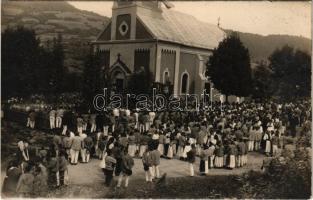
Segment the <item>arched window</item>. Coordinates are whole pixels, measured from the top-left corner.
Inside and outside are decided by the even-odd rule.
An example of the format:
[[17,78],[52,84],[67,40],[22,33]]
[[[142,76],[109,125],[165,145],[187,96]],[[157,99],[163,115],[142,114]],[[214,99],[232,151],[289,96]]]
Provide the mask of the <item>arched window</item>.
[[182,93],[186,94],[188,91],[188,80],[189,82],[188,78],[189,78],[187,73],[184,73],[181,80],[181,93]]
[[169,80],[169,72],[168,71],[164,71],[163,78],[163,82],[164,84],[168,82]]

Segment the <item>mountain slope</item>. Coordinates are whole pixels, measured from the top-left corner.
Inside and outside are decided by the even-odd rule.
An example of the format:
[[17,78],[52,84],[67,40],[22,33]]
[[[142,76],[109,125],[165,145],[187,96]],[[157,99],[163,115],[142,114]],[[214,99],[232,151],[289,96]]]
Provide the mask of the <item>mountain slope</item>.
[[[280,48],[284,46],[284,45],[288,45],[296,49],[298,49],[306,52],[311,55],[311,40],[307,38],[303,37],[286,35],[272,35],[264,36],[256,34],[239,32],[236,32],[239,36],[243,44],[248,48],[250,53],[251,59],[254,62],[262,60],[266,60],[272,53],[274,51],[278,48]],[[228,35],[232,34],[233,30],[224,30]]]
[[7,1],[2,3],[2,31],[8,27],[14,27],[20,25],[29,28],[34,29],[37,35],[40,39],[43,45],[48,45],[48,41],[51,40],[59,34],[62,34],[63,41],[65,48],[66,56],[65,65],[70,71],[79,72],[81,71],[84,57],[89,48],[88,43],[96,38],[99,33],[104,27],[109,20],[109,18],[101,16],[93,12],[83,11],[76,8],[66,2],[59,1],[49,2],[51,1],[41,2],[21,2]]

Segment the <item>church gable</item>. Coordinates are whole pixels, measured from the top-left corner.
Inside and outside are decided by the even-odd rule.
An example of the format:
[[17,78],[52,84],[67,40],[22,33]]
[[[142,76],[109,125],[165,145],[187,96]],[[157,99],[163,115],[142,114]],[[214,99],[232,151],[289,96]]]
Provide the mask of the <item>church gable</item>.
[[102,41],[107,41],[111,40],[111,22],[109,22],[109,23],[101,34],[98,36],[97,40]]
[[130,39],[131,25],[131,15],[129,14],[120,14],[122,15],[118,15],[116,19],[116,39],[119,40],[125,40]]
[[136,21],[136,39],[153,39],[153,36],[152,35],[143,24],[140,20],[140,19],[137,18]]

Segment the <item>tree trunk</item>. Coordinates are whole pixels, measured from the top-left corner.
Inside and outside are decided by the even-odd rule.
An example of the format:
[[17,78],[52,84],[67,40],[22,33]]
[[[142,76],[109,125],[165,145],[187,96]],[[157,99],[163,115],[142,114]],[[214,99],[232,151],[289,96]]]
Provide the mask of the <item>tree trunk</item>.
[[228,103],[228,96],[230,96],[226,94],[225,96],[226,98],[226,103]]

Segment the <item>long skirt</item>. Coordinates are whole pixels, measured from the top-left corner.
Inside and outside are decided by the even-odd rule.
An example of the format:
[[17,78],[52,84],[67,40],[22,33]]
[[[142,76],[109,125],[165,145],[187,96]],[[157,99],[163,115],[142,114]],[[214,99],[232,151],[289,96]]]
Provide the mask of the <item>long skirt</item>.
[[177,153],[177,147],[176,143],[175,143],[171,145],[172,147],[173,152],[173,156],[175,156]]
[[209,161],[208,159],[209,163],[209,168],[213,168],[214,166],[214,159],[215,155],[211,155],[213,156],[209,156]]
[[247,163],[247,154],[243,155],[242,156],[242,166],[246,165]]
[[179,157],[183,157],[184,149],[184,147],[179,145],[178,147],[177,154]]
[[226,154],[222,157],[224,157],[223,162],[223,166],[225,166],[226,167],[228,163],[228,156]]
[[185,148],[184,148],[182,157],[185,158],[187,158],[187,151],[188,153],[191,149],[191,146],[187,145],[189,146],[185,146]]
[[199,157],[201,150],[201,146],[202,145],[198,144],[196,146],[196,155],[198,155]]
[[276,156],[278,152],[278,146],[276,145],[272,145],[272,152],[273,156]]
[[242,155],[238,155],[237,157],[236,155],[236,167],[239,167],[243,166],[242,163]]
[[235,159],[235,155],[230,155],[229,158],[229,163],[228,167],[232,169],[235,168],[236,163]]
[[173,152],[173,146],[170,145],[168,146],[167,155],[166,154],[167,158],[172,159],[174,155]]
[[158,150],[162,156],[164,153],[164,144],[159,144],[158,146]]
[[195,144],[196,142],[197,141],[193,138],[189,138],[189,143],[191,144]]
[[146,151],[147,145],[140,145],[139,156],[140,157],[142,157],[144,152]]
[[216,156],[215,159],[215,167],[220,168],[224,166],[224,157],[222,156],[220,157]]
[[248,151],[253,151],[254,149],[254,141],[249,141],[248,144]]
[[136,145],[134,144],[132,144],[128,146],[128,152],[131,157],[134,157],[136,152]]
[[270,153],[271,151],[271,143],[268,139],[266,142],[265,151],[265,153]]

